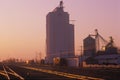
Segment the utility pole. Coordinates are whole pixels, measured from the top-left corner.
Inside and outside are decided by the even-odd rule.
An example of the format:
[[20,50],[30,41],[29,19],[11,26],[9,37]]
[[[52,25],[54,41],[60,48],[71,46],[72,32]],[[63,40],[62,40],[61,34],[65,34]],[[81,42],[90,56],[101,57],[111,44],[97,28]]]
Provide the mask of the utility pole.
[[83,46],[80,46],[81,50],[81,57],[83,54]]
[[36,51],[35,57],[35,61],[37,64],[37,53]]
[[83,66],[83,46],[79,46],[81,47],[81,66]]
[[39,56],[40,62],[41,60],[41,53],[40,51]]
[[81,52],[80,53],[78,57],[80,61],[79,62],[79,66],[82,67],[83,65],[83,46],[80,46],[80,50],[77,50]]

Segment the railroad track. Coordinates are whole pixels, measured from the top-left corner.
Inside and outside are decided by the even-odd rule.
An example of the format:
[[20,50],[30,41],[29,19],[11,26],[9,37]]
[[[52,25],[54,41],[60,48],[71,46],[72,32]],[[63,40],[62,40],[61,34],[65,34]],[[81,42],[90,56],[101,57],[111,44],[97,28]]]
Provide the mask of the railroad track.
[[74,74],[63,72],[56,71],[44,69],[36,68],[32,67],[20,66],[23,68],[31,70],[38,71],[51,74],[62,76],[66,77],[77,80],[105,80],[101,78],[97,78],[85,76]]
[[2,65],[2,69],[4,70],[0,70],[0,75],[4,76],[6,78],[4,79],[2,80],[24,80],[24,78],[18,74],[13,70],[9,67],[4,65]]
[[[69,78],[62,76],[58,76],[54,74],[53,75],[48,73],[39,72],[37,71],[27,69],[19,67],[20,66],[9,65],[9,67],[7,66],[0,65],[0,80],[76,80],[74,79]],[[4,75],[4,79],[3,77]],[[21,77],[22,76],[24,77]]]
[[[112,69],[112,70],[104,69],[98,70],[100,69],[86,69],[84,70],[85,69],[81,70],[83,69],[78,70],[77,68],[77,71],[73,69],[73,71],[71,68],[67,70],[64,71],[64,70],[55,69],[50,67],[46,67],[30,66],[14,65],[10,65],[6,66],[0,65],[0,80],[120,80],[119,73],[120,73],[118,69],[114,69],[116,70]],[[83,72],[80,72],[84,74],[79,74],[78,71],[82,71]],[[89,75],[83,75],[85,74],[91,74]],[[98,73],[96,72],[97,70],[98,72]],[[91,70],[96,70],[94,71]],[[72,71],[69,71],[70,70]],[[92,75],[94,76],[91,76]],[[97,77],[99,78],[96,78]]]

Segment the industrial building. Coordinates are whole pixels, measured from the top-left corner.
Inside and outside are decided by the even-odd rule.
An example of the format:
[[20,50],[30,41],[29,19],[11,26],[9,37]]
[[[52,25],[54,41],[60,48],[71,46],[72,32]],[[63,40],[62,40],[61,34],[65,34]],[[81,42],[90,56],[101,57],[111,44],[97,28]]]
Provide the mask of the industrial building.
[[[96,34],[95,35],[91,34],[86,38],[83,40],[84,50],[83,56],[82,56],[84,61],[86,61],[86,63],[91,64],[120,64],[120,52],[119,54],[118,49],[114,44],[114,42],[112,37],[110,37],[110,41],[105,40],[98,32],[97,28],[95,31]],[[101,44],[102,43],[104,44]]]
[[74,25],[69,23],[70,22],[69,17],[69,16],[68,12],[65,12],[64,10],[63,1],[60,1],[60,2],[59,6],[54,9],[53,11],[48,13],[46,17],[46,62],[49,63],[53,63],[53,58],[58,57],[62,58],[73,57],[74,55]]
[[98,64],[103,64],[110,65],[108,64],[115,65],[120,64],[120,54],[103,54],[105,55],[100,55],[95,57],[95,59],[99,60],[98,61]]

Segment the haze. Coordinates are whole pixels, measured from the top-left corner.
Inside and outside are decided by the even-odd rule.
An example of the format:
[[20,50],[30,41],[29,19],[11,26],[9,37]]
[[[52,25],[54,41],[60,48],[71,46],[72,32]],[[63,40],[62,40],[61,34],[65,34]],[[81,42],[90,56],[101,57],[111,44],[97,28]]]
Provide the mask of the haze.
[[[45,42],[46,38],[46,16],[49,12],[53,11],[53,9],[59,5],[59,0],[0,0],[0,59],[2,60],[8,58],[14,58],[31,59],[35,58],[36,54],[40,53],[41,52],[43,59],[45,56],[45,50],[46,46]],[[105,39],[109,40],[109,36],[113,36],[115,42],[118,47],[120,46],[120,30],[120,0],[63,0],[66,12],[69,12],[70,16],[70,20],[75,20],[74,25],[75,23],[75,47],[76,53],[74,54],[80,54],[80,47],[82,44],[82,40],[92,33],[94,34],[94,29],[98,29],[100,33]]]

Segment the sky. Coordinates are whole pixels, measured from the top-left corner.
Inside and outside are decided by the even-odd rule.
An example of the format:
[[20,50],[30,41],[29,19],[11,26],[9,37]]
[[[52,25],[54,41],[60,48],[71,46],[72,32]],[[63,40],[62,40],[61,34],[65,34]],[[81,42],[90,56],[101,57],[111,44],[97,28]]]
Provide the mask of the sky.
[[[45,57],[46,43],[45,45],[46,35],[46,15],[59,5],[60,0],[0,0],[0,60],[1,60],[9,58],[30,59],[34,59],[36,56],[40,54],[43,58]],[[75,20],[74,24],[75,26],[75,54],[80,54],[80,46],[83,46],[83,39],[87,37],[90,34],[94,34],[94,30],[98,28],[99,33],[107,40],[109,40],[109,36],[113,36],[115,43],[116,46],[120,47],[120,0],[63,0],[64,4],[64,10],[70,14],[70,20]]]

